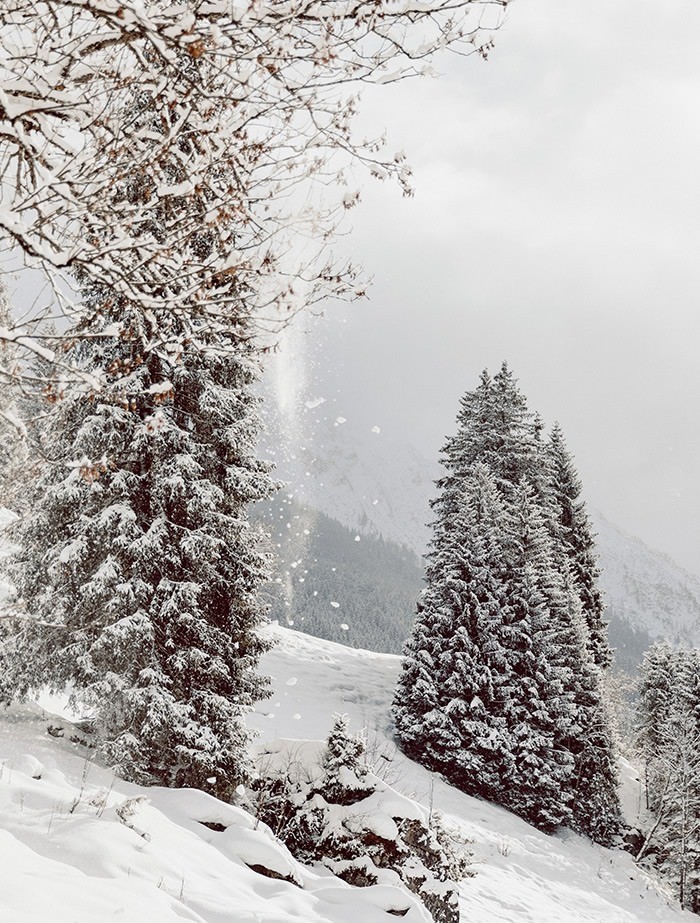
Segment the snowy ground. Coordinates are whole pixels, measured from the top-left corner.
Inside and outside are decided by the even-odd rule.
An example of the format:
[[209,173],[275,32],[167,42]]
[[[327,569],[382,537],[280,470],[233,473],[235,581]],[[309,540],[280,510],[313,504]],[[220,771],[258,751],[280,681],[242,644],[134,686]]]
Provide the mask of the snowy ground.
[[[426,923],[427,917],[409,896],[393,887],[352,889],[325,872],[318,873],[300,866],[250,815],[198,792],[140,788],[122,783],[84,757],[83,747],[70,741],[70,725],[31,706],[0,712],[0,868],[4,869],[0,905],[1,923],[98,923],[113,919],[131,923],[189,921],[212,923],[373,923],[392,919],[387,910],[407,910],[407,923]],[[263,670],[274,677],[275,693],[250,720],[261,733],[261,745],[276,738],[317,739],[327,734],[334,712],[348,712],[357,728],[366,726],[377,766],[391,785],[440,810],[473,841],[475,877],[463,881],[461,903],[464,923],[632,923],[636,921],[690,921],[626,855],[596,847],[575,836],[547,837],[502,810],[463,795],[396,753],[388,739],[388,707],[399,664],[397,657],[354,650],[279,628],[269,629],[281,642],[263,660]],[[637,799],[630,770],[624,798],[632,811]],[[265,878],[249,866],[263,866],[290,880]],[[47,725],[64,727],[59,739],[47,733]]]
[[[271,631],[281,642],[263,658],[262,670],[275,678],[275,696],[261,705],[250,723],[260,731],[262,739],[281,737],[326,737],[334,711],[350,714],[355,729],[366,727],[378,763],[386,765],[387,781],[425,804],[430,802],[473,841],[475,878],[465,879],[461,891],[461,914],[465,923],[616,923],[694,920],[693,914],[684,913],[660,890],[658,882],[636,867],[627,853],[603,849],[572,833],[556,837],[546,836],[502,809],[459,792],[397,752],[388,739],[390,729],[389,708],[400,664],[398,656],[351,649],[275,626]],[[627,815],[633,819],[640,799],[634,771],[625,764],[623,799]]]

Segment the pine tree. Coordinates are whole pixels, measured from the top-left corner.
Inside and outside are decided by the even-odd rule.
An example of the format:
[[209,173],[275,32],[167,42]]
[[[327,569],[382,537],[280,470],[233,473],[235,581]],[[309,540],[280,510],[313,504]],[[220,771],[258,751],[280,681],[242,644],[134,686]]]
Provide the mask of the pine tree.
[[202,788],[226,798],[248,772],[243,713],[265,693],[265,681],[254,672],[264,645],[257,632],[265,614],[256,590],[268,576],[268,561],[258,532],[248,523],[247,504],[270,495],[272,485],[267,465],[255,459],[257,421],[252,386],[257,370],[251,346],[236,334],[193,330],[191,340],[174,360],[151,353],[142,361],[144,339],[153,334],[138,311],[127,316],[129,335],[103,346],[82,343],[75,361],[109,370],[110,380],[102,392],[69,392],[56,406],[47,443],[52,457],[32,491],[31,511],[15,532],[20,548],[13,566],[18,592],[29,614],[5,658],[6,681],[20,694],[45,686],[59,691],[70,683],[75,706],[89,710],[104,758],[128,779]]
[[568,557],[572,573],[581,602],[583,614],[588,628],[588,644],[595,663],[604,668],[610,665],[612,658],[607,636],[607,624],[603,617],[605,605],[598,581],[600,574],[596,559],[594,537],[585,504],[581,497],[582,485],[571,455],[567,449],[561,427],[555,422],[546,450],[549,493],[555,508],[555,519],[559,532],[559,540]]
[[350,732],[348,715],[336,715],[321,760],[323,773],[318,789],[327,802],[338,804],[349,804],[367,796],[367,787],[365,782],[369,769],[365,759],[366,747],[363,738]]
[[[110,202],[122,215],[129,214],[131,239],[149,244],[183,240],[163,273],[144,261],[135,247],[119,248],[119,239],[102,240],[133,285],[121,293],[86,267],[76,273],[82,297],[80,321],[60,358],[98,385],[46,390],[55,407],[44,441],[50,461],[33,488],[30,512],[17,531],[16,586],[28,614],[7,659],[6,679],[21,695],[44,685],[59,690],[70,684],[74,704],[89,710],[104,759],[129,779],[198,787],[226,798],[249,771],[243,714],[267,689],[255,670],[264,645],[258,630],[266,612],[257,593],[270,571],[261,533],[248,521],[248,504],[269,497],[274,486],[267,466],[255,457],[258,422],[252,389],[258,370],[246,290],[234,271],[212,272],[231,251],[236,222],[232,213],[211,211],[219,182],[233,182],[209,133],[188,122],[191,113],[185,101],[171,98],[163,108],[163,88],[139,93],[119,116],[122,129],[140,138],[139,166],[116,178]],[[171,63],[184,80],[215,79],[200,57],[183,54]],[[208,183],[190,183],[193,163],[213,163]],[[119,337],[100,335],[105,327],[120,331]],[[164,143],[176,126],[177,143]],[[169,299],[182,310],[168,310]]]
[[639,727],[639,746],[644,759],[647,805],[653,819],[638,858],[651,856],[654,862],[676,886],[678,898],[684,908],[700,912],[700,653],[696,650],[675,650],[663,641],[652,647],[645,657],[640,682]]
[[518,769],[515,787],[509,794],[514,809],[545,831],[572,820],[570,785],[573,769],[573,758],[566,745],[575,719],[571,673],[562,655],[563,611],[566,601],[554,567],[550,536],[546,518],[536,501],[534,489],[525,483],[515,490],[507,521],[508,570],[506,576],[506,600],[516,634],[508,667],[509,686],[507,693],[509,716],[508,722],[515,739]]
[[590,637],[573,576],[564,572],[564,594],[566,608],[561,619],[557,646],[570,673],[575,719],[564,742],[574,761],[573,774],[570,785],[572,812],[572,826],[602,845],[612,845],[620,831],[622,822],[618,793],[619,781],[616,762],[616,749],[608,707],[603,689],[601,672],[591,656]]
[[664,729],[670,722],[675,696],[675,654],[670,644],[664,640],[654,644],[645,654],[641,665],[639,687],[640,704],[638,716],[637,743],[644,761],[647,808],[651,808],[656,799],[655,760],[662,747]]
[[[462,397],[456,435],[447,441],[444,451],[445,476],[438,482],[439,495],[433,503],[435,530],[414,631],[408,642],[394,705],[398,741],[407,754],[445,775],[466,791],[493,799],[548,831],[565,822],[602,843],[612,842],[620,823],[613,747],[585,605],[598,594],[592,544],[583,505],[577,500],[580,487],[568,455],[567,482],[560,475],[542,438],[542,423],[529,409],[506,363],[493,379],[484,371],[477,388]],[[574,534],[583,550],[579,559],[591,566],[579,584],[570,535],[562,524],[562,496],[576,512]],[[590,621],[605,639],[599,609],[590,605]]]
[[571,808],[571,825],[600,843],[610,845],[620,830],[621,818],[617,791],[618,783],[613,736],[599,670],[608,665],[611,659],[603,613],[605,606],[599,586],[594,543],[584,501],[579,499],[582,487],[571,456],[567,451],[560,426],[556,423],[547,443],[536,439],[538,465],[533,488],[543,519],[542,525],[548,534],[545,557],[541,557],[540,573],[547,602],[549,629],[553,641],[549,666],[557,664],[562,671],[572,710],[566,730],[560,743],[574,760],[568,788]]
[[507,496],[515,485],[528,475],[533,477],[536,469],[536,446],[539,424],[527,407],[526,399],[520,391],[512,372],[505,362],[493,379],[485,369],[482,373],[478,387],[461,398],[456,435],[448,439],[443,449],[443,462],[448,474],[437,482],[441,495],[441,504],[446,513],[452,490],[461,495],[461,482],[476,462],[485,465],[494,478],[499,489]]
[[[499,712],[507,660],[501,623],[502,599],[497,560],[499,543],[498,532],[502,511],[494,480],[484,466],[477,465],[465,482],[466,490],[458,514],[438,519],[426,574],[427,586],[420,599],[414,631],[406,646],[404,665],[394,701],[395,722],[403,750],[410,756],[443,773],[468,792],[501,801],[513,776],[514,762],[504,716]],[[446,497],[436,500],[435,508],[439,511]]]

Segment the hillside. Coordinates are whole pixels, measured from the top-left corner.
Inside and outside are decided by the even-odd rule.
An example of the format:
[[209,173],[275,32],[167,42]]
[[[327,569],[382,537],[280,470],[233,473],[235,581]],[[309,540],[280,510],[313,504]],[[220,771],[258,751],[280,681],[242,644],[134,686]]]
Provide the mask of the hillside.
[[639,660],[643,651],[657,638],[666,638],[676,644],[691,646],[700,646],[700,579],[677,565],[669,556],[650,548],[640,540],[627,534],[594,510],[593,517],[602,572],[601,581],[608,607],[611,643],[619,650],[618,659],[629,667]]
[[[385,886],[362,889],[352,888],[324,871],[300,866],[266,829],[241,810],[194,791],[171,791],[125,784],[91,762],[89,752],[69,740],[71,729],[65,717],[47,715],[35,707],[7,709],[0,714],[0,860],[4,870],[0,917],[6,923],[92,923],[113,918],[133,923],[173,923],[184,920],[200,923],[388,923],[399,911],[409,923],[428,923],[425,914],[403,889]],[[249,719],[260,732],[259,750],[269,752],[278,738],[302,741],[326,736],[335,712],[348,712],[355,728],[368,727],[369,749],[387,782],[421,802],[423,811],[441,810],[447,823],[471,841],[473,875],[460,886],[461,919],[467,923],[677,923],[695,918],[680,912],[652,877],[635,867],[627,853],[602,849],[567,831],[548,837],[499,808],[464,795],[398,754],[391,743],[388,708],[399,664],[398,657],[355,650],[273,626],[269,630],[277,644],[263,659],[263,670],[273,676],[273,694]],[[638,784],[626,769],[625,801],[632,809],[638,797]],[[265,877],[262,867],[284,877]]]

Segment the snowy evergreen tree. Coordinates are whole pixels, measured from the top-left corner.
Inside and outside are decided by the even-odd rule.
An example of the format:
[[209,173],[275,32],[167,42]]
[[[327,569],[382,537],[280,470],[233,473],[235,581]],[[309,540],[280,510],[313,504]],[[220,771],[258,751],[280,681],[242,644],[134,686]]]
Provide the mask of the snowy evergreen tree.
[[[433,503],[435,531],[414,631],[408,642],[394,705],[398,741],[408,755],[441,772],[466,791],[495,800],[548,831],[564,822],[606,844],[612,841],[620,825],[613,746],[584,602],[597,593],[595,561],[583,506],[577,500],[580,487],[571,465],[570,482],[555,478],[540,419],[531,413],[506,363],[493,379],[484,371],[477,388],[462,398],[457,431],[444,448],[446,475],[438,481],[439,495]],[[590,564],[586,594],[578,583],[569,533],[563,530],[559,489],[576,511],[574,535],[584,550],[579,557]]]
[[[89,710],[104,758],[128,779],[202,788],[226,799],[249,771],[243,713],[265,693],[266,683],[255,671],[264,644],[258,633],[265,611],[257,592],[270,573],[261,531],[248,521],[248,504],[269,497],[274,487],[268,465],[255,458],[258,422],[252,387],[259,371],[246,290],[234,272],[213,273],[211,268],[229,253],[236,222],[232,213],[210,211],[217,194],[213,182],[192,187],[189,172],[193,162],[213,160],[215,181],[226,181],[226,166],[208,137],[186,122],[191,113],[185,101],[172,98],[164,120],[159,93],[143,91],[120,114],[121,123],[150,146],[152,157],[118,178],[110,191],[112,207],[132,216],[130,232],[134,239],[167,247],[177,228],[190,228],[167,277],[154,272],[133,247],[122,251],[104,230],[125,275],[139,283],[126,295],[84,268],[76,273],[82,296],[81,319],[60,357],[84,384],[60,391],[51,377],[45,390],[55,409],[43,439],[48,462],[32,489],[30,511],[18,528],[14,574],[18,593],[28,615],[6,656],[5,685],[22,694],[43,686],[58,690],[70,686],[74,703]],[[172,62],[183,78],[200,79],[205,63],[185,53]],[[177,144],[164,144],[172,124],[178,124]],[[203,311],[203,302],[214,294],[218,310]],[[188,309],[177,313],[164,306],[169,298]],[[105,326],[120,333],[102,336]]]
[[568,557],[572,573],[582,606],[583,615],[588,628],[589,647],[595,663],[602,667],[608,667],[613,659],[607,636],[607,624],[603,617],[605,605],[598,582],[600,574],[596,558],[594,537],[585,504],[581,497],[582,486],[571,455],[567,449],[561,428],[557,422],[553,428],[547,447],[549,494],[555,508],[556,521],[559,531],[558,537]]
[[505,595],[513,642],[510,661],[506,665],[508,684],[506,692],[510,726],[516,752],[517,772],[515,784],[508,792],[513,810],[547,831],[572,820],[570,784],[573,770],[573,758],[566,745],[575,719],[571,673],[563,655],[562,636],[566,599],[555,570],[547,521],[536,501],[533,487],[522,483],[515,491],[505,530],[508,553]]
[[653,646],[644,658],[640,683],[639,728],[639,746],[645,765],[645,789],[651,819],[639,857],[652,861],[676,886],[678,898],[684,908],[700,913],[700,652],[696,650],[676,650],[663,641]]
[[251,387],[257,371],[250,344],[237,334],[193,330],[188,344],[174,359],[151,352],[143,362],[143,341],[153,335],[139,311],[127,315],[129,335],[121,340],[80,344],[78,358],[87,370],[94,365],[107,369],[113,383],[98,393],[72,391],[57,403],[47,443],[52,457],[32,491],[31,511],[15,532],[20,548],[13,565],[17,589],[28,615],[4,659],[5,682],[21,695],[45,685],[57,691],[70,684],[74,703],[90,712],[104,758],[128,779],[201,787],[225,798],[247,773],[243,713],[265,693],[265,682],[254,671],[264,645],[257,633],[264,614],[256,592],[269,570],[259,534],[248,523],[247,504],[271,494],[269,467],[255,459],[257,420]]
[[320,790],[327,801],[339,804],[351,803],[366,794],[364,784],[368,770],[365,758],[366,745],[362,737],[350,734],[349,719],[345,714],[335,716],[322,758],[323,775]]
[[[394,712],[400,743],[408,755],[443,773],[466,791],[500,801],[513,778],[514,760],[502,705],[504,695],[500,687],[506,680],[508,657],[505,646],[509,628],[502,624],[503,599],[497,561],[502,510],[493,478],[484,466],[477,465],[465,483],[463,502],[455,515],[438,519],[426,574],[427,586],[420,598],[415,626],[406,647],[404,665],[395,697]],[[445,496],[434,504],[440,510]]]
[[654,644],[644,656],[640,673],[639,688],[640,704],[637,723],[637,742],[644,761],[646,798],[648,809],[655,798],[654,765],[656,757],[662,748],[664,728],[670,723],[675,697],[675,653],[669,642],[661,641]]
[[[549,488],[549,468],[543,458],[543,474],[536,488],[520,486],[520,509],[516,505],[514,524],[509,530],[510,536],[521,536],[522,548],[511,566],[516,588],[527,568],[531,569],[544,603],[544,610],[536,609],[538,617],[533,624],[533,640],[539,639],[539,659],[533,675],[546,684],[540,693],[557,731],[554,737],[555,766],[561,765],[563,752],[569,765],[568,773],[556,775],[568,800],[569,824],[599,842],[609,845],[619,831],[621,820],[617,791],[618,782],[612,733],[598,666],[590,640],[590,633],[568,547],[558,526],[557,494]],[[607,644],[603,631],[599,637]]]
[[571,574],[564,573],[565,609],[562,614],[556,647],[570,673],[575,719],[564,742],[574,761],[573,774],[570,785],[573,826],[602,845],[611,845],[620,831],[622,821],[618,793],[619,782],[616,761],[616,750],[611,718],[604,689],[601,671],[591,656],[588,627],[582,612],[578,589]]
[[505,362],[493,379],[485,369],[481,375],[478,387],[461,398],[457,422],[457,434],[448,439],[443,449],[443,464],[448,473],[436,483],[441,493],[439,501],[442,514],[446,516],[452,492],[461,498],[462,492],[461,482],[476,462],[485,465],[494,478],[499,488],[506,496],[526,476],[534,477],[537,466],[536,447],[539,424],[531,413],[511,371]]

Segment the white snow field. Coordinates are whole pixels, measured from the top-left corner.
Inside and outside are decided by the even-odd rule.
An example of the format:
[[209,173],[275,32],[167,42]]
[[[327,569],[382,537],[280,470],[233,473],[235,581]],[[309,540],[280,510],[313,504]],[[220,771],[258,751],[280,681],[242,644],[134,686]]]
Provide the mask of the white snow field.
[[[119,781],[85,757],[81,744],[70,742],[71,725],[64,717],[52,717],[34,705],[0,711],[0,922],[9,923],[70,923],[200,921],[207,923],[389,923],[391,911],[405,913],[406,923],[428,923],[430,917],[407,891],[395,887],[351,888],[324,870],[304,868],[252,816],[197,791],[139,787]],[[475,875],[461,884],[461,913],[464,923],[621,923],[694,920],[695,916],[681,912],[656,881],[637,868],[627,854],[598,847],[571,833],[548,837],[501,809],[462,794],[396,752],[390,741],[389,705],[399,665],[399,657],[355,650],[271,625],[277,646],[263,658],[262,669],[274,678],[274,695],[249,717],[264,751],[277,738],[304,740],[326,737],[335,713],[348,713],[355,729],[368,728],[369,745],[379,772],[392,787],[441,812],[471,840]],[[626,768],[625,804],[633,811],[637,799],[633,772]],[[283,878],[267,878],[249,867],[261,865]],[[47,725],[64,728],[62,738],[47,734]]]

